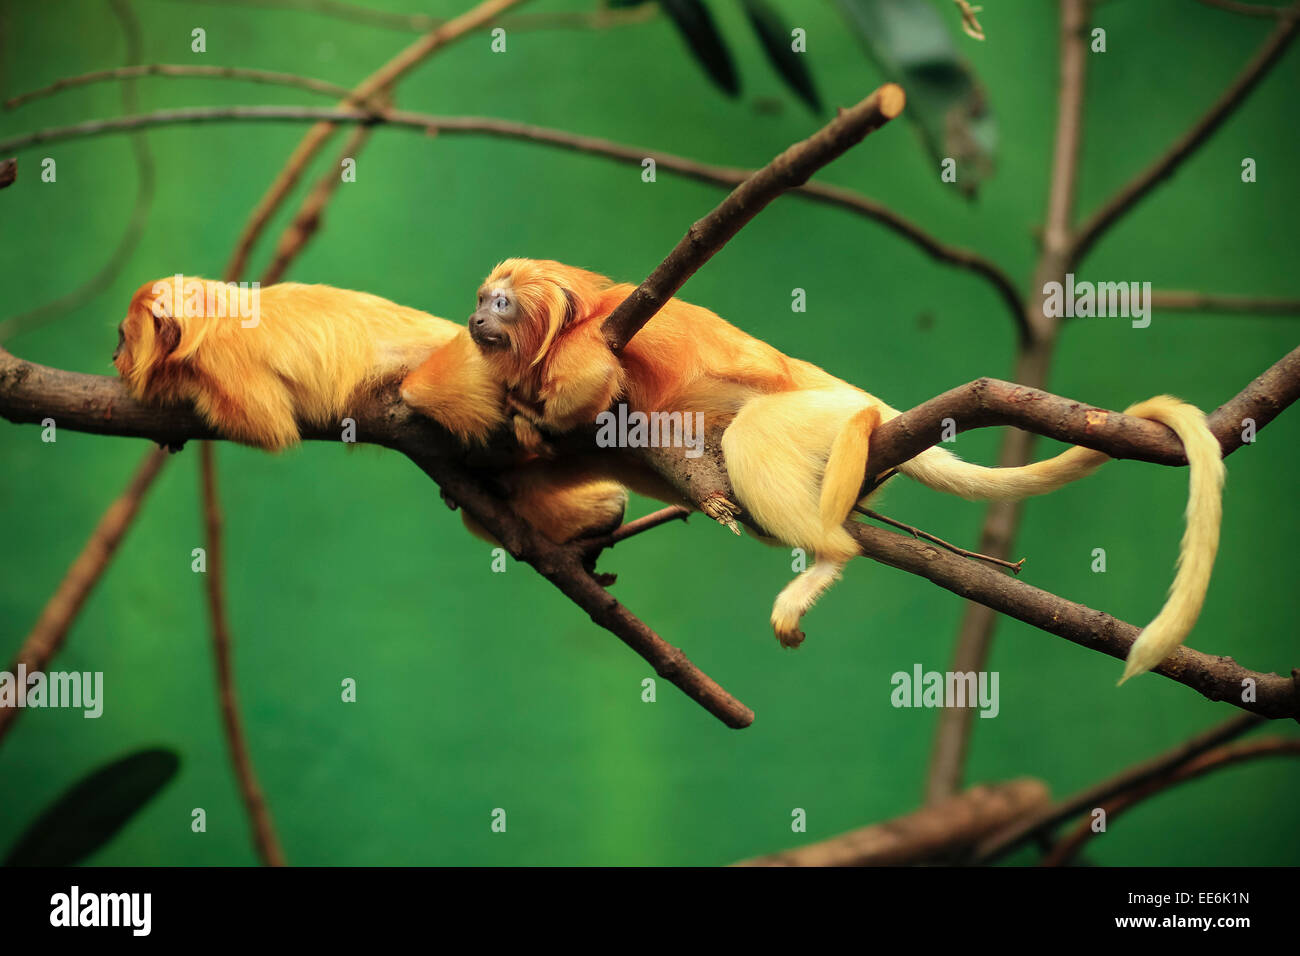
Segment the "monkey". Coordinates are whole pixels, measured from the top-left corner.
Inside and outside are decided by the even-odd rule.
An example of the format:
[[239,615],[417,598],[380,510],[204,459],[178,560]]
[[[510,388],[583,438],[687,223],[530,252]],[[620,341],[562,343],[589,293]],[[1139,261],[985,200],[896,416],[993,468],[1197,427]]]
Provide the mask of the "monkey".
[[[481,286],[467,328],[493,376],[504,386],[517,433],[562,433],[588,423],[618,400],[634,411],[700,412],[724,429],[720,442],[734,495],[763,537],[813,553],[815,562],[777,595],[770,620],[780,644],[794,648],[804,641],[800,620],[859,551],[844,524],[855,507],[864,507],[886,482],[862,496],[870,437],[875,428],[901,414],[879,398],[747,334],[709,310],[672,298],[617,356],[602,335],[602,322],[635,288],[592,272],[549,260],[507,259],[496,266]],[[1130,649],[1121,683],[1158,665],[1179,647],[1200,613],[1218,545],[1224,472],[1221,450],[1200,409],[1163,394],[1131,406],[1125,413],[1166,424],[1182,441],[1190,467],[1189,495],[1177,569],[1166,603]],[[971,500],[1016,500],[1053,491],[1094,472],[1109,456],[1080,446],[1023,467],[988,468],[961,460],[945,449],[932,446],[895,470],[929,487]],[[736,507],[726,500],[690,502],[723,523],[733,523]]]
[[[321,427],[337,423],[369,392],[423,365],[428,366],[410,395],[412,408],[444,426],[467,447],[483,443],[505,421],[502,392],[464,328],[448,320],[362,292],[317,285],[284,283],[252,289],[178,274],[139,286],[120,328],[113,363],[131,395],[154,405],[189,402],[218,435],[265,450],[278,452],[300,442],[300,425]],[[559,544],[616,526],[624,514],[628,494],[617,482],[576,474],[572,468],[525,454],[499,481],[513,509],[549,539]],[[433,375],[443,384],[446,397],[424,398],[418,384]],[[493,539],[465,514],[468,529],[486,540]]]

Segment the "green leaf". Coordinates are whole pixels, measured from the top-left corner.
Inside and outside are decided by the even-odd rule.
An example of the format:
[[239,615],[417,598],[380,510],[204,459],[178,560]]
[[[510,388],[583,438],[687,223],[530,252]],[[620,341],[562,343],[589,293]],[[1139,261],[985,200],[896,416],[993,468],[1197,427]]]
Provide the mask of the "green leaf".
[[693,54],[716,84],[731,97],[740,93],[739,79],[729,52],[708,10],[700,0],[659,0],[662,8],[682,34]]
[[742,0],[747,16],[759,39],[768,59],[787,84],[814,113],[822,113],[822,104],[807,66],[805,55],[793,51],[791,41],[791,31],[778,14],[765,0]]
[[105,844],[173,778],[179,768],[179,756],[171,750],[147,749],[127,756],[94,771],[75,784],[44,810],[19,838],[4,861],[4,866],[68,866],[81,861]]
[[996,125],[977,77],[959,55],[948,23],[929,0],[836,0],[839,10],[885,76],[903,86],[908,100],[905,114],[917,127],[935,163],[949,156],[957,161],[957,184],[964,196],[974,197],[980,183],[992,173],[997,136]]

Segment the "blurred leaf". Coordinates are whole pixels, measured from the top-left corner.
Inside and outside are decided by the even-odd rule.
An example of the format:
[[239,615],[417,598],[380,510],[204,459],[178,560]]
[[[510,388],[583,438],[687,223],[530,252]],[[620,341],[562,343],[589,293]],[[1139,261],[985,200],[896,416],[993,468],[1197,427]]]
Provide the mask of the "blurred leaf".
[[736,96],[740,90],[739,80],[729,52],[708,10],[700,0],[659,0],[661,6],[682,34],[695,57],[717,85],[729,95]]
[[958,54],[946,21],[929,0],[836,0],[837,5],[869,54],[889,80],[896,81],[905,88],[908,100],[906,114],[917,126],[936,164],[946,156],[957,160],[959,190],[969,198],[976,194],[979,184],[992,173],[997,130],[978,79]]
[[764,0],[742,0],[743,6],[769,60],[788,85],[814,113],[821,113],[822,105],[804,56],[792,49],[790,28],[782,21],[778,13]]
[[67,866],[77,863],[104,845],[172,779],[179,767],[179,757],[175,752],[163,749],[148,749],[132,754],[96,770],[75,784],[42,812],[20,837],[4,862],[4,866]]

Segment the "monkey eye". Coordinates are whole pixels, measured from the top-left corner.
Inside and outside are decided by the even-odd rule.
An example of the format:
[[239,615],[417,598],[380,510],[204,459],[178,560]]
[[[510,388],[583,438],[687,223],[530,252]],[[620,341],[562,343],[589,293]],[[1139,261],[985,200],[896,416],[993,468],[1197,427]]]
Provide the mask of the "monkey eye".
[[509,307],[509,299],[503,295],[499,295],[493,300],[492,307],[495,312],[504,313]]

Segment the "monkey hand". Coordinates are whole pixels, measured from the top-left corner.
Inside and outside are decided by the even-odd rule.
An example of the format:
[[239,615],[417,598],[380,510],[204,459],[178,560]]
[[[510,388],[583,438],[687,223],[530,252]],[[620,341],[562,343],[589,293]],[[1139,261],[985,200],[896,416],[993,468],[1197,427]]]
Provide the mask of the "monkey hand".
[[742,534],[736,519],[742,512],[741,508],[720,492],[715,491],[706,496],[699,504],[700,510],[719,523],[729,528],[737,535]]

